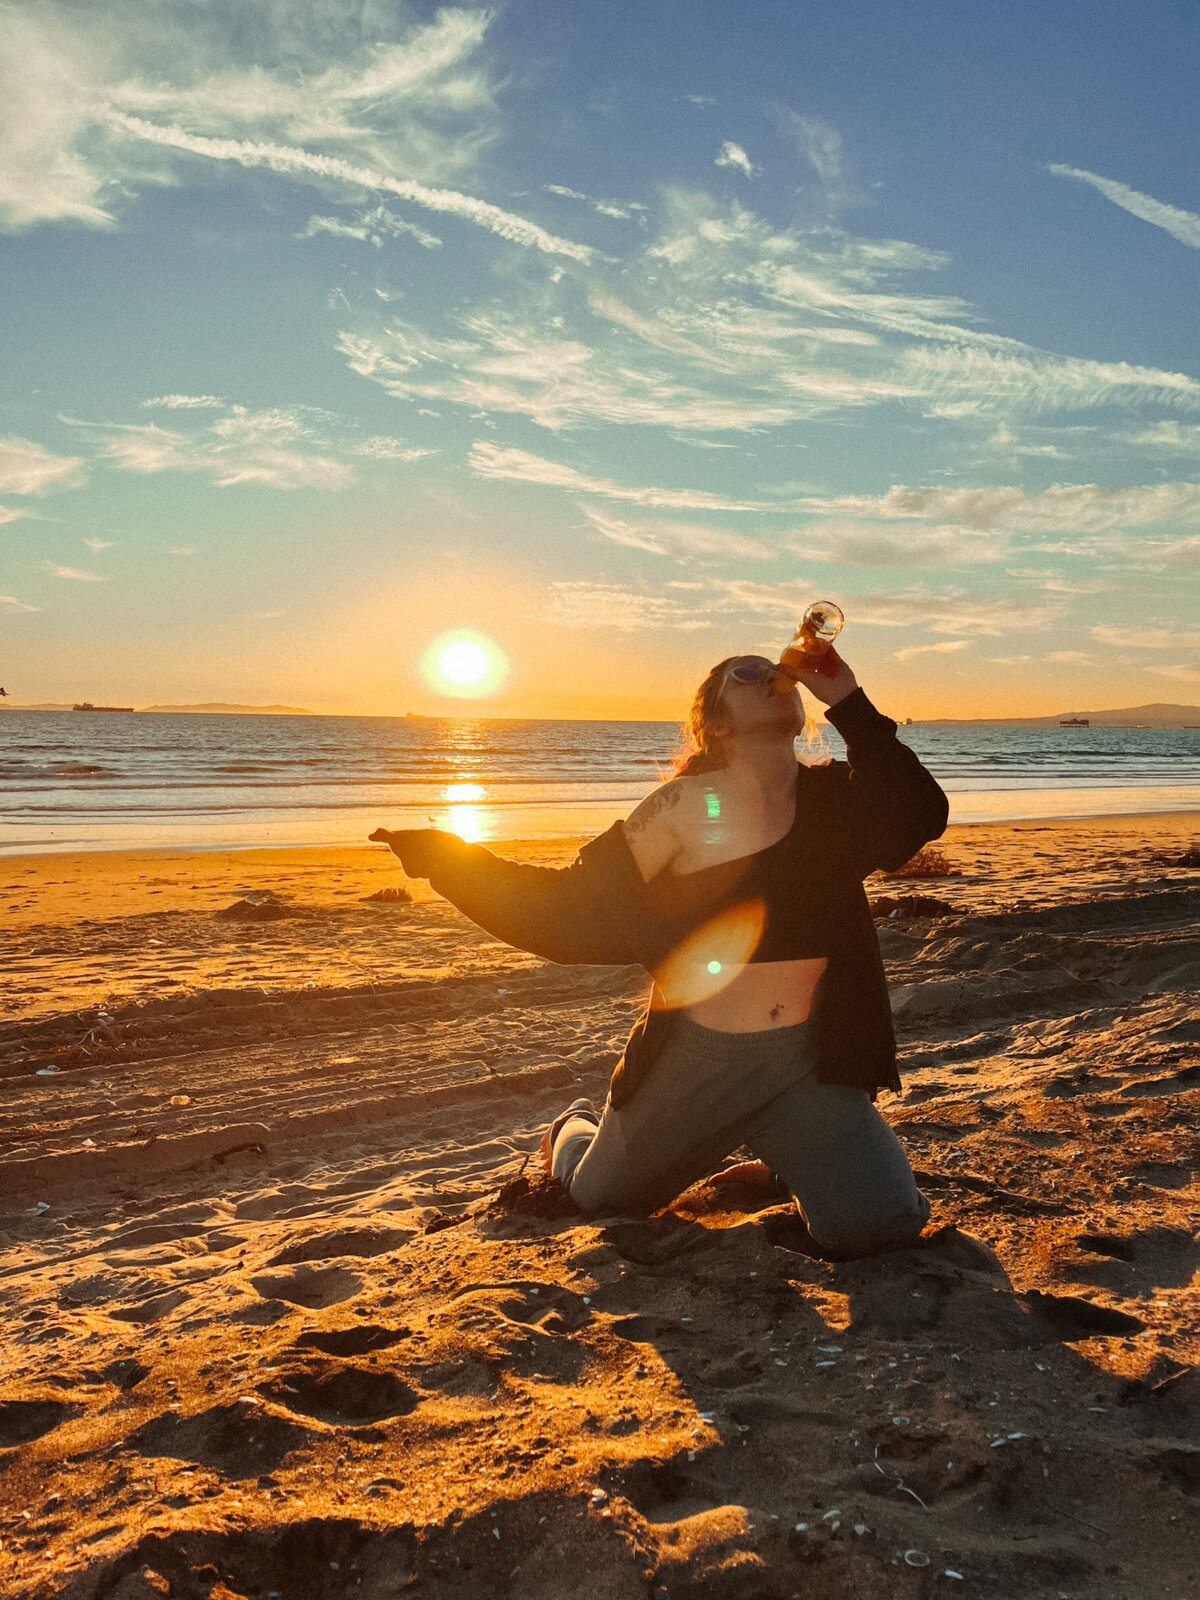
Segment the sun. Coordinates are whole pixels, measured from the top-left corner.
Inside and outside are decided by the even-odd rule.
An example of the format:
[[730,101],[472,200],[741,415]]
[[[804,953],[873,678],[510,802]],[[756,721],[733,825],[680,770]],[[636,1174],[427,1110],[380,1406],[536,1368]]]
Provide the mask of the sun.
[[482,647],[473,641],[463,640],[445,647],[439,656],[438,665],[443,675],[453,683],[466,687],[479,684],[488,674],[489,664],[487,653]]
[[503,650],[489,637],[464,630],[455,630],[438,636],[427,645],[421,656],[420,670],[424,682],[437,693],[462,698],[486,698],[496,693],[508,677],[509,665]]

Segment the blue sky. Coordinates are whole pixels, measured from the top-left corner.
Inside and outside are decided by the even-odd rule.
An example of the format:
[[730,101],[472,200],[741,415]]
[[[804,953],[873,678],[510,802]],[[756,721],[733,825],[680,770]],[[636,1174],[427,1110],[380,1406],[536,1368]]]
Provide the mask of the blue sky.
[[482,709],[496,715],[677,716],[710,662],[735,650],[778,650],[808,599],[836,598],[848,615],[843,651],[876,701],[899,714],[974,716],[1200,699],[1195,573],[1200,552],[1200,194],[1195,101],[1200,15],[1192,4],[592,4],[513,3],[492,8],[306,3],[41,4],[6,6],[0,46],[0,258],[9,313],[0,362],[0,677],[15,700],[279,701],[332,711],[443,710],[450,703],[419,672],[430,638],[461,627],[491,639],[509,668]]

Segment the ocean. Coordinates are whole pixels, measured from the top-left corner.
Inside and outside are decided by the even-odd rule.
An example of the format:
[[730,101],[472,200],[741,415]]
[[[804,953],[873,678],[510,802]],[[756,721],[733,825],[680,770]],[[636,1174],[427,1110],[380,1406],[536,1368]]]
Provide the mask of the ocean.
[[[198,849],[358,843],[377,826],[416,827],[435,822],[478,841],[594,835],[628,812],[670,769],[682,728],[667,722],[48,712],[0,712],[0,853],[164,847]],[[1200,729],[1031,728],[925,723],[899,730],[950,796],[952,823],[1200,809]],[[845,755],[839,735],[825,727],[817,744],[797,746],[803,759]]]

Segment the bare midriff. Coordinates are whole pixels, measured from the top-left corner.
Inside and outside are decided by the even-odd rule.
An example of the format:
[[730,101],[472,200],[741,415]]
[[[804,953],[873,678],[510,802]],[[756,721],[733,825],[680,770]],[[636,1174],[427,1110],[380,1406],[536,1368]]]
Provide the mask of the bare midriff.
[[[720,988],[691,1004],[675,1006],[679,1012],[702,1026],[721,1032],[756,1032],[793,1025],[809,1020],[817,985],[828,964],[825,957],[745,964],[727,968]],[[656,984],[653,1005],[670,1007],[670,1000]]]

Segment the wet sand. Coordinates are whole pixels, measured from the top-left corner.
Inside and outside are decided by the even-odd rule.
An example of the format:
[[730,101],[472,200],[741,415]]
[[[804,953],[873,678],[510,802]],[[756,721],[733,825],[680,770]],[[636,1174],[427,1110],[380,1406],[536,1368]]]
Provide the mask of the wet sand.
[[[1200,1591],[1194,1508],[1200,1478],[1196,1200],[1200,874],[1179,861],[1197,846],[1195,814],[952,827],[940,844],[959,876],[868,881],[870,895],[934,895],[947,915],[881,919],[905,1091],[877,1102],[906,1145],[934,1213],[918,1246],[849,1263],[814,1254],[792,1205],[747,1188],[699,1183],[653,1218],[582,1218],[537,1168],[536,1144],[549,1117],[579,1094],[599,1100],[648,983],[640,970],[556,967],[497,943],[418,883],[412,905],[363,898],[404,878],[382,847],[191,854],[164,852],[11,858],[0,895],[0,1308],[0,1593],[15,1597],[316,1597],[624,1595],[773,1600],[795,1595],[1190,1600]],[[503,854],[554,866],[572,859],[572,842],[498,846]],[[248,895],[272,921],[217,916]]]

